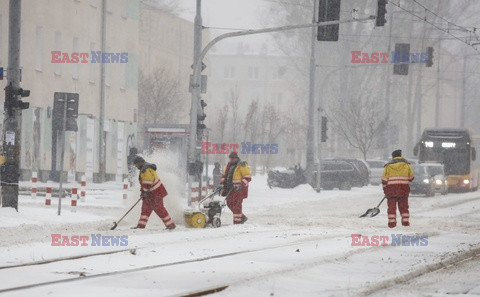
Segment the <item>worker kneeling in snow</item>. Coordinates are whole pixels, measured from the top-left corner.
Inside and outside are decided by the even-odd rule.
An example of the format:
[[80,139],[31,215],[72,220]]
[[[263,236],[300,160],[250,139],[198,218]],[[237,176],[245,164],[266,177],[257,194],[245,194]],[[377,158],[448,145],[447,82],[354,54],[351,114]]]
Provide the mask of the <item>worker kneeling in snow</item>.
[[410,190],[409,184],[414,178],[412,167],[409,162],[402,157],[402,150],[397,150],[392,153],[392,160],[385,165],[382,177],[383,190],[387,198],[388,208],[387,212],[388,214],[388,227],[392,228],[396,227],[396,208],[397,202],[402,219],[402,226],[409,226],[409,211],[408,198]]
[[158,177],[156,171],[156,165],[148,163],[141,157],[137,156],[134,160],[134,164],[140,171],[139,178],[141,189],[142,204],[141,215],[137,225],[135,228],[145,228],[150,215],[154,211],[163,221],[167,229],[172,230],[176,227],[168,212],[164,207],[163,198],[168,195],[168,194],[164,186]]
[[223,187],[222,196],[226,196],[227,205],[233,214],[233,224],[244,224],[248,219],[242,212],[242,207],[243,199],[248,198],[248,185],[251,180],[251,174],[247,161],[240,161],[237,153],[234,152],[229,155],[229,162],[226,167],[220,183]]

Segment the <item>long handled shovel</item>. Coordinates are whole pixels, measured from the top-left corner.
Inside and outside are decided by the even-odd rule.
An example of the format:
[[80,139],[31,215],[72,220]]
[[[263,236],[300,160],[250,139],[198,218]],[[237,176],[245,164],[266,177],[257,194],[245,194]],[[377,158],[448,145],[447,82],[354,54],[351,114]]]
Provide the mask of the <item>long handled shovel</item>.
[[383,197],[383,198],[377,206],[377,207],[369,209],[362,215],[359,217],[373,217],[379,214],[380,212],[379,206],[380,208],[380,206],[386,198],[387,197]]
[[116,222],[112,223],[114,224],[110,230],[114,230],[118,225],[126,216],[140,201],[141,199],[142,201],[142,197],[140,197],[130,209]]

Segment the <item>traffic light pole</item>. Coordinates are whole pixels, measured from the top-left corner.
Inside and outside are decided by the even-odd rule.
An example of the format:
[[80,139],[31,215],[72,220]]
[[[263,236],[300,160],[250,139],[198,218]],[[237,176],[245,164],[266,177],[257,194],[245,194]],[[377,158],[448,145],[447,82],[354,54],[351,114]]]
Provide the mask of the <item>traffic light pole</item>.
[[[21,132],[20,127],[22,110],[18,108],[14,108],[10,106],[5,112],[3,136],[3,148],[6,159],[1,175],[2,183],[2,207],[14,207],[18,212],[18,189],[19,173]],[[8,67],[7,85],[10,85],[15,90],[20,89],[20,44],[21,22],[21,0],[9,0],[9,34]],[[6,87],[5,106],[15,100],[16,92],[8,92]]]
[[68,96],[65,92],[65,97],[63,101],[64,102],[63,119],[62,127],[60,135],[61,151],[60,155],[59,176],[59,191],[58,196],[59,194],[58,207],[58,215],[61,215],[61,203],[63,196],[63,171],[64,165],[65,143],[65,135],[67,119],[68,100]]
[[[370,20],[375,20],[375,15],[363,18],[356,18],[348,20],[322,22],[320,23],[316,22],[305,24],[284,26],[262,29],[238,31],[227,33],[220,35],[211,40],[194,60],[193,66],[192,91],[192,98],[190,115],[190,119],[188,153],[188,160],[189,166],[193,166],[196,160],[196,136],[197,114],[198,106],[200,102],[201,86],[200,82],[203,60],[210,49],[216,44],[222,40],[229,38],[243,36],[267,33],[286,31],[298,29],[311,28],[332,25],[365,21]],[[188,198],[190,203],[191,195],[191,180],[192,176],[189,173],[189,196]],[[200,0],[197,0],[197,16],[200,12],[199,8]]]

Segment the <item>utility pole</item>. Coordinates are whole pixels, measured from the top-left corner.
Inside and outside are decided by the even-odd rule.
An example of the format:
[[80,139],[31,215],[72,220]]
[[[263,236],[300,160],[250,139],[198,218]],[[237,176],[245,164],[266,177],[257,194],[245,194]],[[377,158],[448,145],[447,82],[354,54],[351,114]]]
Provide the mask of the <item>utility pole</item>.
[[[308,113],[308,123],[306,145],[306,166],[307,178],[309,183],[313,184],[313,176],[315,157],[315,130],[314,126],[315,120],[315,93],[316,61],[316,56],[315,58],[316,51],[317,27],[312,27],[311,31],[311,46],[310,59],[309,82],[309,90]],[[318,22],[318,0],[314,0],[314,11],[312,21],[314,24]]]
[[[202,51],[202,34],[203,24],[201,13],[201,0],[196,0],[196,14],[194,22],[194,39],[193,62],[193,70],[191,94],[190,126],[189,133],[188,160],[188,196],[189,206],[191,203],[191,189],[192,183],[195,177],[194,169],[197,165],[197,156],[196,152],[197,140],[197,119],[198,105],[200,101],[201,87],[201,67],[195,67],[195,65],[199,63],[198,61]],[[200,181],[201,179],[201,173],[200,175]],[[200,191],[199,190],[201,196],[201,189]]]
[[[390,91],[391,83],[391,71],[392,71],[390,67],[386,67],[385,84],[385,121],[386,131],[383,132],[384,138],[384,159],[388,159],[391,151],[391,145],[392,137],[390,137],[391,130],[390,119],[390,101],[391,95],[390,97],[391,89]],[[393,14],[396,12],[392,12],[389,16],[389,37],[388,44],[387,53],[391,53],[392,32],[393,24]]]
[[440,69],[441,49],[441,40],[439,40],[438,47],[437,69],[436,86],[436,94],[435,115],[435,126],[437,129],[440,125],[440,118],[439,120],[440,114],[440,103],[441,99],[440,88],[440,84],[441,80],[440,75]]
[[[99,182],[105,182],[106,162],[105,130],[104,123],[105,125],[105,88],[106,70],[106,66],[102,59],[101,64],[100,89],[100,99],[99,122],[99,150],[98,154],[99,160]],[[103,54],[106,50],[106,20],[107,22],[106,13],[106,0],[102,0],[101,27],[101,50]]]
[[22,109],[7,106],[11,103],[17,100],[19,94],[16,91],[20,90],[20,62],[21,6],[21,0],[9,0],[9,39],[7,83],[7,87],[5,90],[5,114],[3,136],[3,149],[6,156],[6,161],[1,175],[2,183],[2,207],[14,207],[18,212],[18,184],[20,172],[19,165],[20,161],[21,127],[21,123]]
[[465,128],[465,124],[466,106],[466,89],[467,83],[466,81],[467,77],[466,73],[467,67],[467,60],[468,56],[464,56],[463,63],[463,70],[462,75],[463,73],[462,86],[462,96],[461,107],[460,122],[460,126],[461,128]]

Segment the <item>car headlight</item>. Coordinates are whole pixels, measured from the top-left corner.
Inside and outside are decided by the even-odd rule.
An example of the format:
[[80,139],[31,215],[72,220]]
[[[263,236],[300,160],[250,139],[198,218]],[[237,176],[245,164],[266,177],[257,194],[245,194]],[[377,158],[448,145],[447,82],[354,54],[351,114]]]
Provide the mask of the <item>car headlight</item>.
[[442,185],[443,183],[443,181],[438,179],[436,180],[435,181],[436,185]]
[[470,182],[470,181],[466,179],[464,180],[463,181],[464,184],[469,184]]
[[424,179],[423,182],[427,184],[429,184],[430,180],[429,182],[429,179]]

